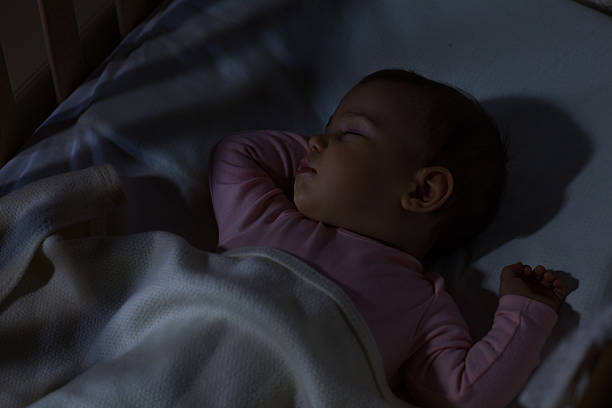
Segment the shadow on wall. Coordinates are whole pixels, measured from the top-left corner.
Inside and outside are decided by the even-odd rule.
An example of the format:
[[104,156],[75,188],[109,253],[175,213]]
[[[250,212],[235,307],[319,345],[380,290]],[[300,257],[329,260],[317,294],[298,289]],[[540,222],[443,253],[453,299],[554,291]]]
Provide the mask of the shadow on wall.
[[[498,301],[497,293],[484,288],[482,284],[485,274],[471,264],[513,239],[530,236],[551,221],[563,206],[566,188],[590,160],[593,152],[592,144],[586,134],[572,119],[570,115],[551,102],[536,98],[516,97],[505,97],[481,102],[486,110],[495,118],[502,134],[508,136],[508,185],[498,216],[486,230],[467,245],[461,262],[464,267],[457,273],[447,277],[449,291],[455,298],[460,309],[469,319],[468,323],[475,339],[481,338],[490,329]],[[578,325],[580,316],[565,302],[559,313],[560,319],[550,339],[557,340]],[[578,287],[578,281],[571,276],[571,271],[555,271],[564,282],[570,293]],[[543,359],[554,347],[554,341],[550,341],[543,353]]]
[[554,218],[561,208],[565,200],[565,189],[580,172],[591,159],[593,152],[592,144],[582,129],[572,120],[570,115],[550,102],[533,98],[509,97],[486,101],[482,104],[495,118],[502,132],[507,134],[509,138],[508,188],[498,218],[491,226],[496,235],[480,241],[472,256],[473,260],[478,259],[505,243],[518,237],[525,237],[534,233]]

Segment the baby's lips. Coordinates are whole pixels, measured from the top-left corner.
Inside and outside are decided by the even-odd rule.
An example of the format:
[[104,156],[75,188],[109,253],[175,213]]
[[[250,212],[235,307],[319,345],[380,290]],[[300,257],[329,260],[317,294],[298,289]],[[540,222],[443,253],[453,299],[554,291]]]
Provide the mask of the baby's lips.
[[310,166],[308,159],[305,156],[300,162],[297,169],[298,172],[304,169],[307,169],[313,172],[316,172],[316,170]]

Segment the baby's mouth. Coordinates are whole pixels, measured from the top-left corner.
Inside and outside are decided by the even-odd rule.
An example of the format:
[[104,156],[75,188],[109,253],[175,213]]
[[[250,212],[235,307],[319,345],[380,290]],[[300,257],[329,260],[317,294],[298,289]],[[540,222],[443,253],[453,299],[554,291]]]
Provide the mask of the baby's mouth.
[[300,161],[300,162],[296,171],[296,175],[308,173],[316,174],[316,170],[309,166],[306,158],[305,158]]

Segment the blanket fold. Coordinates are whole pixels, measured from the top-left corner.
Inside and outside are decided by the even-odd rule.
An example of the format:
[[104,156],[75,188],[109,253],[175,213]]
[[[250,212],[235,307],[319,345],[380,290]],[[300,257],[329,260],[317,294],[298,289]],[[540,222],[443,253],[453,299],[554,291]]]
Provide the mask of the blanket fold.
[[0,300],[4,300],[21,278],[35,250],[46,236],[64,227],[75,226],[83,222],[92,222],[85,227],[98,228],[100,224],[94,222],[104,216],[105,211],[125,201],[125,197],[121,189],[119,176],[111,165],[93,167],[63,175],[53,176],[27,185],[0,198],[0,269],[13,272],[0,274]]
[[67,227],[101,218],[107,209],[122,202],[121,183],[112,166],[101,166],[40,180],[0,198],[0,281],[2,285],[0,315],[0,407],[130,406],[279,407],[377,407],[410,406],[395,397],[386,384],[382,364],[375,343],[360,315],[340,288],[292,255],[270,248],[241,248],[221,255],[199,250],[177,235],[161,231],[122,236],[77,236],[65,233]]

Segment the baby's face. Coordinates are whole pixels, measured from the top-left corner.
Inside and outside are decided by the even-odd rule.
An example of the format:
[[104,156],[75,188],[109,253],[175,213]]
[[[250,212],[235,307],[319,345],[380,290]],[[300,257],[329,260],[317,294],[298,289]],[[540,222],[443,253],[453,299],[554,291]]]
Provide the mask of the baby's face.
[[422,155],[425,149],[424,127],[430,104],[427,96],[410,85],[389,81],[376,80],[357,86],[347,93],[332,116],[323,134],[312,136],[309,140],[309,151],[305,163],[316,172],[298,172],[294,184],[294,201],[298,210],[307,217],[367,235],[383,221],[389,221],[401,211],[400,197],[409,187],[412,177],[421,164]]

